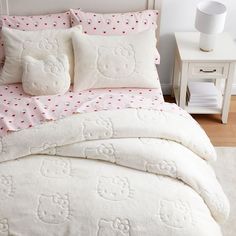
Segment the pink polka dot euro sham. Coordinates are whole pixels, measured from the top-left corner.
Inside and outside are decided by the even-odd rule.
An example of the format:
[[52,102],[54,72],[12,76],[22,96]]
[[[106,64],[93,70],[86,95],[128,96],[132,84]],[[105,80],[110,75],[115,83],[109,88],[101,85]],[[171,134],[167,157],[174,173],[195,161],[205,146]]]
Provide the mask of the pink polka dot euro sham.
[[[78,24],[82,25],[84,33],[92,35],[126,35],[141,32],[146,30],[155,28],[157,27],[158,11],[154,10],[146,10],[138,12],[118,13],[105,14],[101,14],[89,12],[83,12],[82,10],[78,10],[70,9],[71,18],[71,22],[72,26],[78,25]],[[156,52],[155,61],[156,65],[160,63],[160,56],[157,50]]]

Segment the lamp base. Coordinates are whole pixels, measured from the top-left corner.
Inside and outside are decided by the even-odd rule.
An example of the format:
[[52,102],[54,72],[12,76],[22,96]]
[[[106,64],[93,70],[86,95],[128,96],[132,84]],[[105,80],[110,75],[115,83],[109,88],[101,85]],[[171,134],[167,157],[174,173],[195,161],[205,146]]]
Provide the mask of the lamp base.
[[200,50],[204,52],[210,52],[214,50],[216,41],[216,35],[214,34],[207,34],[201,33],[200,36]]

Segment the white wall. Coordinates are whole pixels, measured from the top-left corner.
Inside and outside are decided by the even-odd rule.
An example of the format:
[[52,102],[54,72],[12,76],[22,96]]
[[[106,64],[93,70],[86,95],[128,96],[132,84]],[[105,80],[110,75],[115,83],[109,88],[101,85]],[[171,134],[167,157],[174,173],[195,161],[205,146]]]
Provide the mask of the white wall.
[[[175,42],[174,37],[174,32],[183,31],[195,31],[194,25],[196,6],[199,0],[162,0],[163,4],[161,24],[161,39],[160,44],[161,64],[159,68],[160,79],[162,84],[163,91],[166,95],[170,92],[172,72],[174,57]],[[228,9],[228,13],[226,22],[225,31],[229,32],[236,38],[236,0],[220,0],[227,5]],[[234,94],[236,94],[236,77],[235,82],[233,89]]]

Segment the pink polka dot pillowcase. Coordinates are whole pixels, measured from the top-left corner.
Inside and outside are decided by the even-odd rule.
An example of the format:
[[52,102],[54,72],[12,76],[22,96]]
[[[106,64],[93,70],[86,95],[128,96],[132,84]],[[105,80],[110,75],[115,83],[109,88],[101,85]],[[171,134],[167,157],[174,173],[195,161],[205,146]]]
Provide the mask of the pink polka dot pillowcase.
[[[1,16],[2,26],[5,27],[26,31],[34,31],[48,29],[64,29],[69,28],[71,27],[70,20],[70,14],[69,12],[65,12],[63,13],[52,14],[33,16]],[[4,49],[2,34],[0,32],[0,67],[2,67],[4,63],[5,56]]]
[[[150,29],[156,29],[157,25],[156,23],[158,18],[158,11],[154,10],[146,10],[138,12],[119,13],[107,14],[102,14],[87,12],[83,12],[82,10],[78,10],[70,9],[71,18],[71,22],[72,26],[78,25],[82,25],[84,33],[92,35],[126,35],[138,33]],[[160,56],[156,48],[155,63],[158,64],[160,63]]]

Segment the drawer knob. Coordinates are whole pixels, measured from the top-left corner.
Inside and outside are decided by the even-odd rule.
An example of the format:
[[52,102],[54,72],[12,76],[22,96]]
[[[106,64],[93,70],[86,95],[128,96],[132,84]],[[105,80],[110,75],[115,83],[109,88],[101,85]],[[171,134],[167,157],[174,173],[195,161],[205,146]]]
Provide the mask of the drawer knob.
[[200,72],[205,73],[215,73],[217,70],[216,69],[212,70],[206,70],[200,69]]

